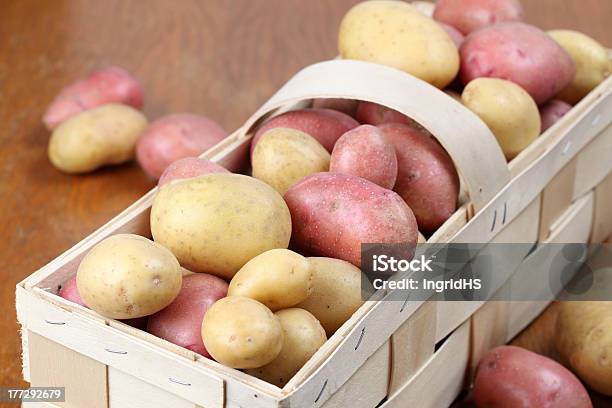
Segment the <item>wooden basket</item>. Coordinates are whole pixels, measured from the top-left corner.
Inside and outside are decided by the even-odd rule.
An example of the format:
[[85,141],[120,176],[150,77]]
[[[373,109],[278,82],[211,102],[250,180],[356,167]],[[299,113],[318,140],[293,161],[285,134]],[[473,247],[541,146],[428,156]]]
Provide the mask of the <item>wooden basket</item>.
[[[382,407],[438,407],[448,406],[469,383],[471,370],[485,349],[507,342],[539,314],[547,302],[522,302],[509,308],[509,302],[367,301],[282,389],[202,357],[197,354],[57,297],[58,286],[75,273],[80,260],[94,244],[115,233],[134,233],[150,237],[149,210],[157,190],[153,190],[93,234],[17,285],[17,310],[22,329],[24,378],[35,386],[66,386],[66,407],[233,407],[263,408],[278,407],[375,407],[383,401]],[[496,242],[598,242],[612,233],[612,218],[608,209],[612,203],[612,127],[612,79],[608,79],[509,164],[486,125],[454,99],[426,83],[394,69],[366,62],[335,60],[312,65],[299,72],[236,132],[202,156],[236,171],[248,168],[248,149],[254,130],[264,119],[287,110],[308,105],[313,98],[347,98],[377,102],[412,117],[434,135],[450,154],[461,176],[463,193],[460,208],[427,242],[487,243]],[[538,291],[527,283],[526,275],[535,273],[539,253],[518,254],[499,275],[497,290]],[[381,300],[390,293],[378,292],[374,299]]]

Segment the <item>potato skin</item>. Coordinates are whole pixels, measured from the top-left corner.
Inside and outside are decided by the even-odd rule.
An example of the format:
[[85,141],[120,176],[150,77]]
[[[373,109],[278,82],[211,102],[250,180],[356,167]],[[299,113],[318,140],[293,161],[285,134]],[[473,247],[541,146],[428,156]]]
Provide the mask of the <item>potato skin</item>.
[[435,20],[448,24],[456,28],[461,32],[466,35],[482,27],[506,21],[521,21],[523,18],[523,10],[519,0],[438,0],[433,16]]
[[519,86],[509,81],[493,78],[478,78],[469,83],[463,90],[462,97],[463,104],[480,117],[487,125],[496,137],[507,159],[510,160],[514,158],[534,140],[541,134],[541,122],[539,110],[534,100]]
[[215,122],[207,117],[188,113],[176,113],[159,118],[152,122],[138,141],[136,153],[139,164],[150,177],[158,179],[169,165],[179,159],[187,157],[196,157],[203,153],[228,136],[228,133]]
[[559,313],[557,318],[556,333],[560,334],[555,337],[557,350],[569,364],[574,372],[587,384],[595,390],[605,395],[612,396],[612,301],[569,301],[560,303]]
[[358,103],[358,101],[352,99],[332,98],[321,98],[313,100],[312,107],[316,109],[329,109],[341,112],[346,114],[352,117],[355,115]]
[[361,265],[361,243],[417,243],[417,226],[413,213],[403,200],[394,192],[383,188],[369,181],[355,176],[333,173],[319,173],[305,178],[290,188],[284,197],[290,210],[294,228],[292,243],[311,254],[343,259],[357,266]]
[[182,272],[178,261],[170,251],[159,244],[141,236],[130,234],[117,234],[109,237],[98,243],[85,255],[77,270],[77,289],[85,304],[93,310],[104,316],[119,319],[135,318],[150,315],[168,306],[177,296],[181,288]]
[[580,32],[569,30],[555,30],[547,32],[557,43],[561,45],[574,61],[576,65],[576,72],[571,83],[555,97],[572,105],[578,102],[604,80],[612,71],[612,64],[608,57],[608,52],[606,48],[594,39]]
[[228,295],[248,297],[256,300],[267,306],[270,310],[275,311],[293,306],[305,300],[312,293],[312,285],[313,273],[308,260],[301,255],[287,249],[272,249],[253,258],[242,267],[231,280],[229,287]]
[[364,124],[370,124],[376,126],[387,123],[401,123],[411,125],[415,123],[412,119],[397,111],[372,102],[360,101],[357,110],[356,117],[358,121]]
[[58,295],[63,298],[77,304],[82,306],[87,307],[80,295],[78,291],[76,279],[76,274],[74,276],[63,283]]
[[357,121],[345,113],[330,109],[319,109],[311,108],[292,111],[273,117],[262,125],[257,131],[251,143],[251,156],[252,156],[256,145],[262,136],[269,130],[280,127],[285,128],[295,129],[305,133],[311,136],[315,139],[329,152],[331,152],[335,143],[339,137],[347,131],[359,125]]
[[322,257],[308,257],[313,274],[312,292],[308,298],[295,307],[307,310],[315,316],[324,328],[328,338],[332,336],[339,327],[347,321],[364,302],[361,296],[361,270],[349,262],[338,259]]
[[256,146],[252,156],[252,176],[269,184],[281,194],[285,193],[287,189],[304,177],[312,174],[329,170],[330,160],[330,154],[318,141],[309,135],[299,130],[287,128],[273,128],[264,133]]
[[339,31],[339,50],[342,58],[369,61],[397,68],[442,89],[454,79],[459,69],[459,58],[456,46],[446,32],[436,23],[406,2],[386,0],[370,0],[358,4],[349,10],[342,20]]
[[220,363],[233,368],[244,369],[261,367],[273,361],[279,354],[283,345],[283,331],[279,318],[272,313],[266,306],[255,300],[246,297],[228,296],[214,303],[205,315],[202,324],[201,334],[206,348],[214,359]]
[[73,116],[59,125],[53,132],[50,139],[48,149],[48,156],[53,165],[60,170],[67,173],[86,173],[103,166],[123,163],[133,159],[135,146],[139,137],[147,125],[147,121],[143,114],[127,105],[113,104],[100,106]]
[[459,50],[465,38],[465,36],[456,28],[449,24],[443,23],[441,22],[439,23],[453,41],[453,42]]
[[386,124],[379,127],[394,145],[398,161],[398,175],[394,189],[410,207],[414,213],[420,230],[429,232],[433,232],[449,218],[455,212],[459,191],[459,178],[451,158],[441,145],[424,129],[417,127],[400,124]]
[[215,173],[230,173],[230,171],[220,165],[205,159],[201,159],[196,157],[185,157],[187,158],[180,159],[170,164],[162,174],[159,179],[158,186],[161,186],[175,180],[193,178],[204,174]]
[[346,133],[337,141],[331,156],[329,172],[354,175],[370,181],[384,188],[392,189],[396,181],[398,170],[397,159],[394,146],[381,130],[371,125],[362,125]]
[[297,308],[291,308],[276,312],[275,315],[279,318],[283,331],[283,345],[279,354],[273,361],[262,367],[245,371],[248,373],[282,388],[317,351],[323,345],[327,339],[325,331],[319,322],[312,314],[305,310]]
[[62,122],[82,112],[102,105],[114,103],[128,105],[136,109],[141,109],[143,105],[143,91],[139,81],[124,69],[117,66],[112,66],[94,71],[86,77],[75,82],[64,88],[50,104],[43,116],[43,122],[49,130],[53,130]]
[[575,65],[570,55],[549,36],[538,28],[521,22],[507,22],[485,27],[470,34],[463,43],[460,50],[461,56],[461,70],[460,77],[464,85],[475,79],[482,77],[499,78],[509,80],[519,85],[529,93],[539,106],[549,100],[570,83],[575,73]]
[[571,110],[572,106],[567,103],[563,101],[555,99],[540,107],[541,127],[542,127],[541,132],[544,132],[562,118],[565,114]]
[[272,248],[287,248],[291,234],[291,219],[287,206],[280,195],[271,187],[255,178],[234,174],[213,173],[162,186],[154,200],[151,211],[151,230],[155,241],[170,249],[177,257],[183,266],[195,272],[206,272],[229,280],[248,260]]
[[413,7],[418,11],[424,15],[428,17],[433,18],[434,11],[436,6],[436,4],[430,1],[413,1],[409,3]]
[[200,273],[184,276],[179,294],[170,305],[149,317],[147,327],[149,333],[202,355],[206,357],[210,357],[203,343],[201,333],[201,326],[204,316],[210,307],[218,300],[227,296],[228,285],[224,280],[209,274]]
[[500,408],[504,407],[523,408],[537,407],[542,408],[588,408],[592,407],[588,393],[578,379],[568,370],[557,362],[527,350],[513,346],[501,346],[492,350],[483,357],[479,363],[476,374],[473,391],[474,400],[478,408]]

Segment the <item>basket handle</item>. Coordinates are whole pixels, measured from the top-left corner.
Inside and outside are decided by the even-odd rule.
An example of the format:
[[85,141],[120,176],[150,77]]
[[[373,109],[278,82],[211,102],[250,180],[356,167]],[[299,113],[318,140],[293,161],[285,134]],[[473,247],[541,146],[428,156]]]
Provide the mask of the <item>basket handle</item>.
[[499,145],[489,128],[472,112],[443,92],[423,81],[396,69],[373,63],[351,60],[332,60],[308,66],[296,74],[253,115],[249,118],[241,130],[247,134],[263,119],[278,110],[308,99],[321,98],[346,98],[374,102],[396,110],[412,118],[434,135],[452,158],[457,169],[462,177],[475,212],[479,210],[510,181],[510,174],[507,163]]

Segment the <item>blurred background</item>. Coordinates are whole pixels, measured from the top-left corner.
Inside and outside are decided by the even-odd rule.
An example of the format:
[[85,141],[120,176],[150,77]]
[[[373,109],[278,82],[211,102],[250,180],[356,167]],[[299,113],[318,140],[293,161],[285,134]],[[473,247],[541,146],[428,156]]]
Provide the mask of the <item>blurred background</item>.
[[[44,109],[62,87],[96,68],[112,65],[123,66],[141,80],[145,90],[145,112],[150,120],[171,112],[191,112],[206,115],[216,120],[229,131],[236,129],[277,89],[302,66],[336,56],[337,27],[343,15],[357,0],[179,0],[71,0],[0,0],[0,309],[5,311],[0,317],[0,386],[25,386],[21,379],[20,343],[14,308],[14,285],[95,230],[154,186],[136,164],[105,168],[87,175],[73,176],[61,173],[50,164],[46,152],[49,134],[40,121]],[[612,48],[612,0],[523,0],[527,21],[544,29],[565,28],[580,30]]]

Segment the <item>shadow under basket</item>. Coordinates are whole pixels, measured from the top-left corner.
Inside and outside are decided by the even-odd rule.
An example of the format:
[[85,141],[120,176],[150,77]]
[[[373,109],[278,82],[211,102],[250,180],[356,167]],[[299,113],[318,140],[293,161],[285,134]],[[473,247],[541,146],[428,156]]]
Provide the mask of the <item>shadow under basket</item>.
[[[65,386],[66,401],[56,406],[96,408],[137,407],[209,408],[336,407],[448,407],[470,383],[473,370],[481,355],[493,347],[508,342],[537,316],[552,299],[528,302],[383,301],[390,292],[376,292],[320,349],[282,389],[237,370],[228,368],[183,348],[57,297],[58,286],[75,274],[80,261],[92,246],[114,233],[132,233],[150,237],[149,218],[151,204],[156,193],[155,188],[113,220],[17,285],[17,312],[22,328],[24,378],[34,386]],[[264,119],[297,107],[308,106],[314,98],[344,98],[375,102],[406,114],[432,133],[451,156],[462,180],[463,199],[454,215],[427,240],[431,243],[574,243],[601,242],[612,233],[612,157],[612,78],[605,81],[511,162],[507,163],[493,135],[482,121],[450,96],[426,83],[395,69],[360,61],[336,60],[314,64],[297,73],[236,132],[201,156],[237,171],[248,169],[248,149],[254,132]],[[499,285],[493,291],[539,291],[528,279],[538,272],[538,252],[525,252],[499,272]],[[23,403],[27,407],[55,407],[47,403]]]

